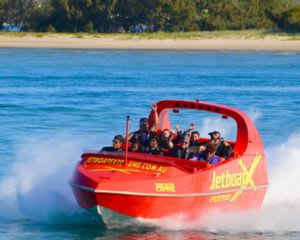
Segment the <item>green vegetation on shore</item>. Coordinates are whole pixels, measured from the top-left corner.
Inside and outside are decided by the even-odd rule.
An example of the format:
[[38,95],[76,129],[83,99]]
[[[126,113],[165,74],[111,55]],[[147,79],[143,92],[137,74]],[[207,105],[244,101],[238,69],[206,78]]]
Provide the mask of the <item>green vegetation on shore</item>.
[[[225,30],[268,29],[272,31],[300,32],[300,8],[298,0],[178,0],[148,0],[146,1],[136,0],[20,0],[0,0],[0,27],[4,23],[21,25],[25,26],[25,31],[34,32],[60,32],[79,33],[84,32],[92,34],[96,33],[129,32],[147,32],[138,37],[149,38],[165,38],[163,32],[174,32],[174,35],[170,34],[165,35],[174,38],[202,37],[202,34],[197,34],[198,31],[204,31],[204,36],[210,36],[205,31],[221,31],[220,35]],[[148,34],[148,32],[157,32],[157,35]],[[264,36],[264,31],[258,31],[263,33],[259,35]],[[182,34],[178,32],[187,32],[187,34]]]
[[286,40],[300,40],[300,33],[273,32],[261,30],[245,30],[241,31],[207,31],[185,32],[157,32],[135,33],[60,33],[38,32],[0,32],[0,37],[14,37],[18,38],[29,37],[41,38],[46,37],[55,38],[59,37],[88,38],[110,38],[120,40],[143,39],[178,40],[185,40],[208,39],[216,39],[220,38],[225,39],[249,39],[256,40],[254,39],[277,38],[282,38]]

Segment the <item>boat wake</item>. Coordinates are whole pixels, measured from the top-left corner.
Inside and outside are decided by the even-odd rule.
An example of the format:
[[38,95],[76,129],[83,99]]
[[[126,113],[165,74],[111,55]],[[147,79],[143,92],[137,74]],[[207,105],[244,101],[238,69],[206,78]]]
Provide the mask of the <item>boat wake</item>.
[[[8,176],[0,179],[0,219],[12,220],[28,219],[49,224],[94,224],[92,218],[83,210],[78,207],[68,184],[74,165],[80,155],[83,144],[69,137],[53,137],[48,139],[39,139],[26,141],[16,155],[16,160],[11,166]],[[270,185],[261,212],[248,212],[240,214],[223,214],[216,212],[207,214],[204,218],[191,222],[186,222],[184,216],[180,215],[164,219],[152,221],[139,220],[140,224],[147,226],[158,226],[172,230],[181,230],[185,229],[210,232],[264,232],[268,231],[273,232],[300,231],[300,191],[298,184],[300,177],[298,170],[300,151],[300,133],[291,136],[284,144],[267,148],[266,152],[268,161]]]

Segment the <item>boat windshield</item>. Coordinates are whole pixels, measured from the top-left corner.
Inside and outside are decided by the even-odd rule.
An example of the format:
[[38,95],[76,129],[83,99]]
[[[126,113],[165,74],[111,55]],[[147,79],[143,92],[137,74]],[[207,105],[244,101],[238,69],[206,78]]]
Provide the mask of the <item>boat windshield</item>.
[[221,137],[225,139],[230,142],[235,142],[237,134],[237,128],[235,120],[229,117],[214,113],[207,112],[203,111],[186,109],[165,109],[164,112],[160,116],[160,122],[163,122],[163,118],[169,118],[170,127],[175,130],[175,126],[178,125],[182,131],[187,130],[192,123],[195,124],[195,129],[192,131],[198,131],[201,138],[210,138],[209,133],[215,131],[221,132]]

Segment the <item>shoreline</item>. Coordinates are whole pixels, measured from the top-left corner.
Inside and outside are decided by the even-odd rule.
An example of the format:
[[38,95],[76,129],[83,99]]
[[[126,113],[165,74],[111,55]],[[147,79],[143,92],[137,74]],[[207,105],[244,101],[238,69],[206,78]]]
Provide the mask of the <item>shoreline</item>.
[[284,37],[268,37],[256,39],[245,39],[237,37],[226,38],[226,37],[190,39],[177,39],[167,38],[163,39],[155,38],[151,39],[134,37],[130,38],[120,38],[108,36],[92,37],[89,36],[79,37],[68,35],[59,35],[38,37],[36,36],[24,36],[20,37],[0,35],[0,48],[45,48],[68,49],[80,49],[125,50],[164,50],[199,51],[267,51],[300,52],[300,40],[295,40]]

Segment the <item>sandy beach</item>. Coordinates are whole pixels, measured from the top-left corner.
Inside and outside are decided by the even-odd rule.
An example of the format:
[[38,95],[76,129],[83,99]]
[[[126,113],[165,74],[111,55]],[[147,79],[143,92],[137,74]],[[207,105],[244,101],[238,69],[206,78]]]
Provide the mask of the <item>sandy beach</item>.
[[158,50],[184,50],[207,51],[286,51],[300,52],[300,40],[293,40],[282,37],[270,37],[259,39],[222,38],[207,39],[203,38],[199,39],[150,39],[136,38],[124,39],[109,37],[80,37],[65,35],[54,37],[50,36],[37,37],[33,36],[15,37],[2,35],[0,38],[0,48],[54,48],[77,49],[115,49]]

